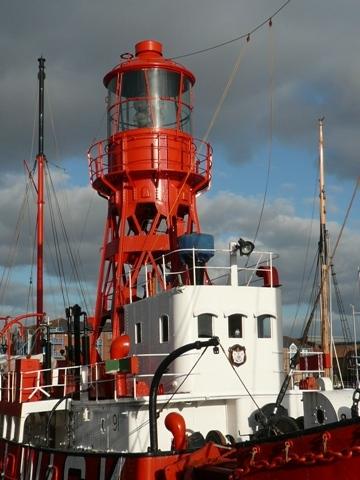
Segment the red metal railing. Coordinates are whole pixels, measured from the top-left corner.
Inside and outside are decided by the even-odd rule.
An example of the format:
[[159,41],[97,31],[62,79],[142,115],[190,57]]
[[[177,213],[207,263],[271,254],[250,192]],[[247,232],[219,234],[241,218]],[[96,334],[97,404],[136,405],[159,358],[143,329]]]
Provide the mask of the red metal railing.
[[[100,141],[91,146],[88,152],[90,179],[92,183],[109,175],[121,175],[128,171],[159,171],[191,173],[203,178],[204,181],[209,182],[211,177],[212,155],[212,149],[210,145],[197,139],[186,138],[173,136],[159,132],[143,134],[136,137],[121,137],[112,143],[107,140]],[[179,160],[179,151],[181,154]]]

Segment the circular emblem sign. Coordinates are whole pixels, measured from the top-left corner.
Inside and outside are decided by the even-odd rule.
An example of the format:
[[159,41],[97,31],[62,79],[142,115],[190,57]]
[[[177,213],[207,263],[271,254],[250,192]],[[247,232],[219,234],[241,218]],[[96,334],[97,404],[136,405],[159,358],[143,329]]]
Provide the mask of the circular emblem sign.
[[236,344],[231,347],[229,347],[229,357],[230,363],[234,366],[238,367],[242,365],[246,362],[246,351],[245,347],[238,344]]

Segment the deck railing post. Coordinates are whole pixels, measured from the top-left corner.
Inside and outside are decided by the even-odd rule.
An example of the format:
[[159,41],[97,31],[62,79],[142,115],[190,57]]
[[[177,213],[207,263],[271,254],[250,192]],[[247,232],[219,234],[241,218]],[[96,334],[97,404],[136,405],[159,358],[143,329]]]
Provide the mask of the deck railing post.
[[132,303],[132,283],[131,274],[131,270],[130,268],[128,273],[129,277],[129,285],[130,299],[130,303]]
[[95,396],[97,402],[98,400],[98,365],[96,362],[95,367]]
[[193,275],[193,285],[196,285],[196,272],[195,268],[196,270],[195,257],[195,249],[193,246],[192,251],[193,260],[192,258]]
[[162,255],[162,259],[163,273],[163,287],[165,291],[166,289],[166,272],[165,257],[166,256]]
[[149,296],[149,292],[148,277],[148,271],[147,264],[145,264],[145,290],[146,298],[150,297]]

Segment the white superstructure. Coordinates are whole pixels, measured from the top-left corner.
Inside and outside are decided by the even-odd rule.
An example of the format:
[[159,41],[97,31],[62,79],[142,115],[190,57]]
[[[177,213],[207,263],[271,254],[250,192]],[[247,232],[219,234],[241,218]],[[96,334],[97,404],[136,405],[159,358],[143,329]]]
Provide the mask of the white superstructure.
[[[282,320],[281,315],[281,288],[271,280],[274,272],[271,253],[254,252],[251,257],[237,258],[243,265],[234,262],[234,250],[229,248],[227,265],[217,259],[216,253],[206,269],[207,275],[202,285],[184,285],[132,303],[125,307],[126,330],[132,338],[131,352],[140,358],[140,380],[148,383],[164,356],[185,344],[215,336],[220,339],[220,346],[216,355],[211,347],[206,352],[195,350],[184,355],[176,360],[163,379],[164,392],[175,394],[166,410],[173,409],[174,403],[193,430],[199,430],[205,437],[214,418],[213,428],[237,438],[250,435],[257,426],[253,418],[258,406],[274,402],[280,389],[283,378]],[[159,443],[162,448],[168,448],[170,434],[161,427],[165,411],[159,421]],[[269,286],[264,286],[267,282],[255,274],[260,270],[268,275]],[[161,405],[169,396],[157,398]],[[224,260],[224,251],[220,251],[220,257]]]

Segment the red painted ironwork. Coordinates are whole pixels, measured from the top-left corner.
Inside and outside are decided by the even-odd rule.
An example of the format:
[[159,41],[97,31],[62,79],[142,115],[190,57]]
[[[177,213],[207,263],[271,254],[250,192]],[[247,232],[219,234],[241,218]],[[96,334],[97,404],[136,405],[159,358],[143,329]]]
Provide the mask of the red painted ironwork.
[[175,285],[178,279],[174,272],[179,270],[179,260],[175,254],[163,261],[162,256],[178,249],[178,239],[180,235],[201,232],[196,207],[196,195],[208,187],[211,177],[211,146],[194,139],[191,134],[191,89],[196,79],[191,72],[173,61],[162,57],[162,44],[152,40],[136,44],[136,56],[127,60],[116,67],[105,76],[104,83],[108,90],[108,139],[92,146],[89,151],[89,167],[92,186],[108,203],[108,212],[105,224],[98,285],[91,353],[91,360],[96,361],[96,341],[106,319],[111,318],[113,339],[124,333],[123,306],[144,296],[146,282],[146,295],[153,295],[161,289],[166,289]]

